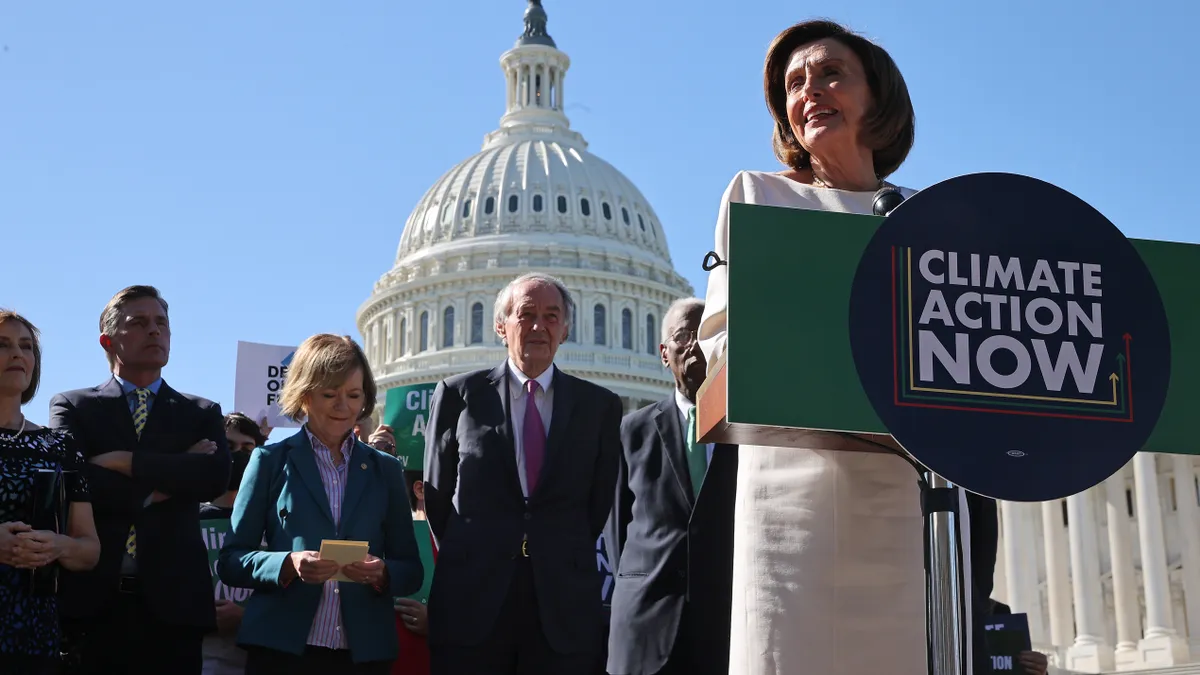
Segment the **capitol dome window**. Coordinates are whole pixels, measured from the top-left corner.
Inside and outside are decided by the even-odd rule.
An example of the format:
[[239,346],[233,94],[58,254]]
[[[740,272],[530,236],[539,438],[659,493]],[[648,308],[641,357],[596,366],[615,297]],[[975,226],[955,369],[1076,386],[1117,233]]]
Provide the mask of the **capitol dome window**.
[[606,308],[601,304],[594,305],[594,344],[603,346],[607,344],[606,335]]
[[470,215],[471,211],[471,199],[464,200],[462,211],[462,217],[467,219]]
[[570,323],[568,333],[568,341],[578,343],[578,311],[572,311],[570,318]]
[[533,211],[540,213],[543,209],[543,199],[542,195],[533,195]]
[[419,350],[417,351],[423,352],[428,349],[428,339],[429,319],[428,312],[426,311],[421,313],[419,323]]
[[484,208],[485,215],[490,215],[494,213],[495,207],[495,198],[491,196],[486,198]]
[[445,307],[443,318],[443,333],[442,348],[449,348],[454,346],[454,326],[455,312],[452,306]]
[[561,215],[567,213],[568,204],[566,196],[561,195],[557,197],[557,205],[558,211]]
[[606,201],[602,205],[602,211],[603,215],[606,220],[612,220],[612,214],[610,206]]
[[657,351],[656,347],[657,347],[655,336],[655,318],[653,314],[646,314],[646,349],[648,354],[654,355]]
[[518,209],[519,201],[517,195],[511,195],[508,199],[508,211],[511,213],[515,213]]
[[621,212],[623,221],[625,225],[630,225],[631,223],[628,210],[624,207],[622,207]]
[[405,318],[401,318],[399,332],[399,356],[401,357],[405,356],[407,352],[406,348],[407,326]]
[[633,338],[632,333],[633,329],[632,314],[628,308],[622,310],[622,349],[633,350]]
[[483,341],[483,319],[484,309],[482,303],[477,302],[472,306],[471,313],[470,336],[470,344],[481,344]]
[[644,232],[646,229],[645,224],[643,218],[641,214],[638,214],[637,217],[639,224],[640,229]]
[[585,198],[581,198],[580,203],[580,210],[582,215],[586,217],[591,213],[589,200]]

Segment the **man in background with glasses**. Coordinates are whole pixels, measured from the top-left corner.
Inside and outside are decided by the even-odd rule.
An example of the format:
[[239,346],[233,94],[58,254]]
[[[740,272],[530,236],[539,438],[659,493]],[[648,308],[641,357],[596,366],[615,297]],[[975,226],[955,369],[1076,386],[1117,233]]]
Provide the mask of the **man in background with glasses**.
[[663,400],[626,415],[620,430],[623,448],[612,515],[605,536],[615,577],[610,626],[608,672],[614,675],[726,675],[729,670],[729,642],[732,584],[733,513],[738,461],[736,446],[699,443],[696,428],[698,391],[706,376],[706,360],[695,338],[705,304],[697,298],[685,298],[672,303],[662,321],[661,360],[673,375],[676,390]]

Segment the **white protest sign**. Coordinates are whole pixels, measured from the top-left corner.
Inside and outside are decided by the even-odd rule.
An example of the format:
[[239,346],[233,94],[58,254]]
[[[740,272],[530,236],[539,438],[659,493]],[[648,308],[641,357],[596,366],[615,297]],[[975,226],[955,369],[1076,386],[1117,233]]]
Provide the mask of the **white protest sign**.
[[262,344],[238,341],[237,352],[234,408],[258,422],[264,417],[268,418],[267,424],[273,428],[286,427],[299,427],[300,424],[280,414],[279,401],[289,365],[297,347]]

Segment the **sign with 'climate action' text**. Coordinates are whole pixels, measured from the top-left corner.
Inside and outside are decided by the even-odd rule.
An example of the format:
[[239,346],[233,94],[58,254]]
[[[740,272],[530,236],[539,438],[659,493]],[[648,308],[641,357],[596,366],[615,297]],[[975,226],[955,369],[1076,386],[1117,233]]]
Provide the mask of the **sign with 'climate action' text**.
[[1036,179],[1009,174],[974,174],[947,180],[914,195],[884,220],[867,245],[854,276],[849,311],[851,349],[863,389],[889,433],[919,461],[954,482],[992,497],[1025,501],[1055,499],[1098,484],[1130,460],[1153,432],[1166,398],[1172,365],[1167,316],[1154,279],[1133,245],[1104,216],[1073,195]]
[[429,403],[437,384],[433,382],[396,387],[387,390],[383,418],[383,423],[392,427],[396,443],[396,455],[404,465],[406,470],[423,470],[425,439]]

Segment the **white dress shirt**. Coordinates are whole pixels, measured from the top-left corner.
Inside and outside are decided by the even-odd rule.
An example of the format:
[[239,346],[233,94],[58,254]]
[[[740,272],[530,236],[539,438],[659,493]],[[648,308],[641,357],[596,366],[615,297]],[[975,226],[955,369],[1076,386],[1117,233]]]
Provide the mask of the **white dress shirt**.
[[[521,487],[524,497],[529,499],[529,493],[523,444],[523,427],[528,395],[525,389],[525,384],[530,378],[519,370],[511,360],[507,362],[509,373],[509,381],[511,408],[510,415],[513,427],[513,435],[516,460]],[[543,421],[543,426],[548,436],[550,428],[553,406],[553,391],[552,387],[554,366],[552,365],[535,379],[540,385],[540,389],[535,396],[535,403]]]
[[[677,388],[674,393],[676,403],[681,415],[681,427],[684,431],[684,442],[686,451],[688,440],[687,436],[688,430],[688,424],[687,417],[690,410],[695,407],[695,404],[687,399]],[[711,463],[714,444],[708,443],[705,444],[706,452],[706,465]]]

